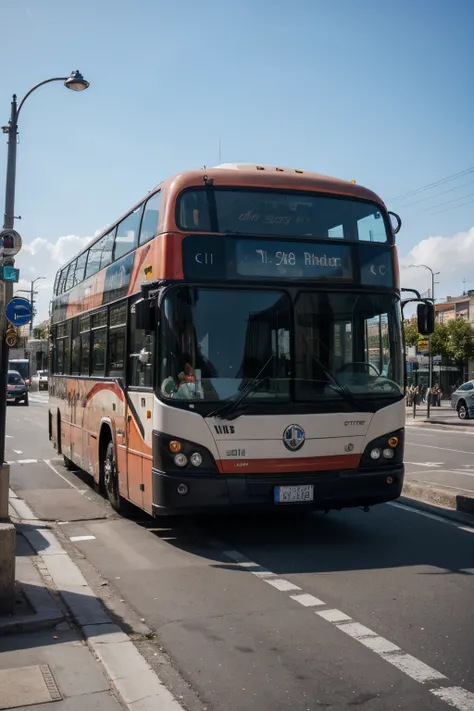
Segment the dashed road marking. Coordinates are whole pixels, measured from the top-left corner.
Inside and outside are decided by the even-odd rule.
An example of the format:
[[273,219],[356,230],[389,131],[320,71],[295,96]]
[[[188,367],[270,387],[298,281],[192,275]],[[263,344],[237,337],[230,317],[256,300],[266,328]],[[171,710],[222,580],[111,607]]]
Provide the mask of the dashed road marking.
[[[323,610],[314,610],[315,614],[352,638],[409,677],[421,684],[431,683],[430,693],[444,701],[459,711],[474,711],[474,694],[461,687],[454,686],[448,687],[442,685],[447,681],[447,677],[415,657],[406,653],[398,646],[369,628],[359,623],[339,609],[328,608]],[[232,550],[225,550],[223,554],[244,570],[261,577],[262,567],[249,559],[238,551]],[[262,569],[269,575],[262,580],[282,592],[301,590],[298,586],[283,578],[279,577],[264,568]],[[304,607],[327,606],[323,601],[309,594],[302,592],[288,597]],[[428,517],[445,522],[441,518],[425,513]],[[400,504],[392,504],[398,507],[411,511],[411,509]],[[439,686],[432,685],[439,681]]]
[[453,707],[458,709],[460,711],[472,711],[474,708],[474,695],[460,687],[442,687],[444,688],[432,689],[431,691],[434,695],[443,700]]
[[17,454],[21,455],[22,453],[23,455],[23,451],[22,450],[18,450],[14,449],[13,451]]
[[325,604],[324,602],[314,596],[310,594],[304,593],[299,594],[291,595],[291,599],[292,599],[305,607],[324,606]]
[[264,578],[264,582],[265,582],[274,587],[278,590],[284,592],[288,591],[301,590],[301,588],[287,580],[280,578],[275,578],[269,577],[271,578]]
[[97,538],[93,535],[80,535],[78,536],[73,536],[68,539],[72,542],[78,542],[85,541],[94,540]]
[[39,460],[35,459],[23,459],[21,460],[17,460],[17,462],[15,463],[22,464],[27,464],[38,463]]

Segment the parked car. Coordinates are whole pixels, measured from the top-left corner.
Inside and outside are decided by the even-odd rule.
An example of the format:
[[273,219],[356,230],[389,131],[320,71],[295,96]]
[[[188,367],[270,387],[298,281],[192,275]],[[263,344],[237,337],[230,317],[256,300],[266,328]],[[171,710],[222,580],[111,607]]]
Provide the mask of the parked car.
[[460,419],[464,420],[474,418],[474,379],[463,384],[455,391],[451,394],[451,407],[456,410]]
[[47,370],[38,370],[38,387],[39,391],[48,389],[48,375],[49,375]]
[[25,381],[22,377],[19,372],[10,370],[8,371],[7,388],[7,402],[15,403],[22,402],[25,407],[29,405],[28,387]]

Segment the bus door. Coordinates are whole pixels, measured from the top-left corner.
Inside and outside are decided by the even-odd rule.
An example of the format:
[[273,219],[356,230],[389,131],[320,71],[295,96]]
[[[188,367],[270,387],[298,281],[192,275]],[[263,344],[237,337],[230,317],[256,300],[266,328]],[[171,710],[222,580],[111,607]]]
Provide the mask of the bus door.
[[127,414],[126,418],[127,438],[127,457],[128,499],[148,512],[152,514],[152,441],[153,421],[152,417],[154,401],[153,383],[154,353],[154,337],[137,328],[136,323],[134,304],[130,307],[129,322],[129,344],[128,373],[129,387],[127,393]]

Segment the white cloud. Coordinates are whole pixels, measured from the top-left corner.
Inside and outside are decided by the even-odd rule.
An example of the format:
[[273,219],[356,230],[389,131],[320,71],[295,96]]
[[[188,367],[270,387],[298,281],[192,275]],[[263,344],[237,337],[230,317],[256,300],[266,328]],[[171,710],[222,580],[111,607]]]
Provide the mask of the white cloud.
[[462,294],[464,289],[474,289],[474,226],[467,231],[459,233],[451,237],[431,236],[421,241],[412,248],[409,253],[400,260],[401,266],[401,279],[403,287],[417,289],[421,292],[425,292],[431,285],[431,276],[427,270],[407,268],[411,265],[426,265],[432,268],[434,272],[441,272],[435,278],[438,283],[435,287],[435,296],[443,298],[447,295],[456,296]]
[[[37,309],[36,324],[49,316],[49,305],[52,295],[52,290],[56,274],[59,268],[76,254],[90,241],[92,237],[82,237],[74,235],[61,236],[55,243],[39,237],[24,245],[16,260],[16,266],[20,268],[20,280],[15,290],[23,289],[30,290],[31,280],[41,277],[46,279],[37,281],[35,285],[35,291],[38,291],[35,304]],[[27,298],[27,294],[20,294]]]

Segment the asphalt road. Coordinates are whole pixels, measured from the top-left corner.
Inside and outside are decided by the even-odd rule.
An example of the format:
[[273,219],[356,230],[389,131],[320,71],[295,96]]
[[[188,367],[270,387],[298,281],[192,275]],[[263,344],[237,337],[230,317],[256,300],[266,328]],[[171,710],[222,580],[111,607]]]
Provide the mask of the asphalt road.
[[406,477],[411,480],[415,480],[450,488],[450,489],[474,493],[474,432],[460,430],[454,426],[449,429],[437,427],[436,425],[407,425],[405,457],[406,467]]
[[[129,519],[115,516],[106,503],[88,487],[87,478],[66,471],[52,452],[46,431],[46,407],[39,394],[28,408],[9,408],[7,451],[11,465],[11,485],[41,517],[58,522],[58,531],[75,548],[79,559],[108,582],[107,590],[136,612],[157,633],[150,645],[177,669],[182,680],[171,683],[174,692],[190,687],[197,701],[188,708],[212,711],[297,711],[365,709],[370,711],[474,709],[474,529],[397,504],[374,507],[369,513],[353,510],[305,518],[239,517],[154,521],[138,512]],[[473,484],[466,474],[472,449],[469,435],[418,428],[408,430],[407,458],[410,473],[449,476],[453,486]]]

